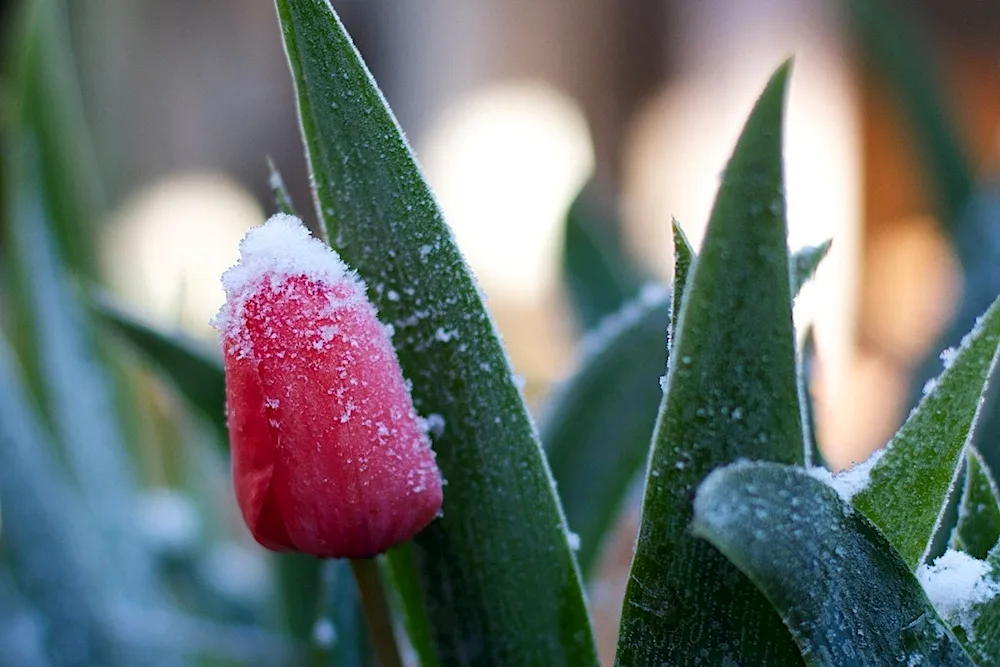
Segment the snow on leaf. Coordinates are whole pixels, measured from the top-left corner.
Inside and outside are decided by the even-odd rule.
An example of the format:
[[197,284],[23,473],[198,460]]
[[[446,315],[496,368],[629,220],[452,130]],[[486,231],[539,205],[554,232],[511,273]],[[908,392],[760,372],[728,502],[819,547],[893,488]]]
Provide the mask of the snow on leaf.
[[1000,300],[997,300],[963,341],[952,362],[938,379],[936,387],[924,397],[889,443],[870,472],[870,482],[853,497],[854,505],[868,516],[883,532],[913,571],[925,560],[961,468],[963,457],[980,417],[984,394],[997,363],[1000,340]]
[[716,470],[699,486],[694,503],[693,532],[716,547],[760,588],[790,629],[809,667],[879,667],[890,665],[972,666],[954,634],[938,617],[913,574],[881,533],[860,513],[801,468],[770,463],[742,461]]
[[981,455],[976,449],[969,447],[966,453],[966,470],[961,501],[959,507],[959,517],[951,538],[952,546],[977,558],[985,559],[991,549],[1000,538],[1000,493],[991,473]]

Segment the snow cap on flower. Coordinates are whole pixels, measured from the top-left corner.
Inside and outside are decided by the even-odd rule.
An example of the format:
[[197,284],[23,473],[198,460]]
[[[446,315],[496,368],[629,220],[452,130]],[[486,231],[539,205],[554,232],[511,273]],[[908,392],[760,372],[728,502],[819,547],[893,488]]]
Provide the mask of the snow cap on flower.
[[382,326],[360,280],[327,245],[311,237],[298,218],[280,213],[247,234],[240,246],[241,260],[222,277],[228,301],[213,322],[221,332],[226,374],[227,410],[236,494],[245,521],[258,542],[271,549],[299,551],[322,557],[370,557],[414,536],[439,513],[442,500],[441,479],[422,420],[417,416],[386,328]]

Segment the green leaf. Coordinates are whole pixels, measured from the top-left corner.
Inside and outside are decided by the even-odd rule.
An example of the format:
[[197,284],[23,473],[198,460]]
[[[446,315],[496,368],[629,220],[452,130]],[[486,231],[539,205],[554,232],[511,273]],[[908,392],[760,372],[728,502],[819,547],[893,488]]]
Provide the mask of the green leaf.
[[5,226],[7,260],[18,268],[19,281],[13,285],[23,298],[18,327],[31,333],[38,354],[30,360],[30,370],[40,381],[37,402],[45,407],[53,437],[101,537],[115,555],[114,567],[121,592],[131,604],[148,605],[161,600],[150,554],[137,533],[132,506],[137,487],[137,476],[118,423],[107,367],[97,353],[91,323],[62,264],[49,229],[47,211],[39,185],[39,165],[30,136],[11,136],[4,157],[7,213],[1,221]]
[[290,215],[297,216],[291,197],[288,191],[283,178],[272,159],[268,157],[267,162],[269,173],[269,185],[271,189],[273,199],[278,212]]
[[562,259],[562,272],[572,307],[585,332],[598,325],[602,318],[615,312],[624,303],[638,293],[643,281],[642,273],[627,255],[620,239],[621,223],[596,191],[595,185],[591,181],[581,191],[571,204],[565,218],[565,232]]
[[694,503],[693,532],[716,547],[759,587],[778,611],[794,637],[807,665],[821,667],[906,665],[969,666],[973,664],[947,626],[939,618],[907,566],[875,526],[841,500],[833,490],[800,469],[768,463],[740,462],[712,472],[699,487]]
[[800,664],[799,652],[778,614],[755,586],[718,552],[688,532],[694,491],[711,469],[743,457],[800,464],[805,454],[798,396],[781,161],[782,108],[789,70],[787,63],[775,73],[752,111],[728,165],[709,222],[701,252],[689,279],[668,366],[666,390],[658,417],[648,469],[640,530],[623,608],[617,659],[618,665],[675,664],[723,664],[726,660],[745,665]]
[[420,586],[420,575],[417,565],[412,544],[404,544],[392,550],[390,558],[384,560],[384,571],[397,594],[396,606],[402,616],[410,643],[421,667],[434,667],[438,665],[434,644],[434,633],[425,609],[425,603]]
[[228,442],[225,420],[225,380],[221,359],[200,343],[180,332],[164,332],[147,323],[114,302],[107,295],[96,294],[93,305],[95,312],[102,322],[126,340],[146,357],[163,376],[170,380],[179,392],[217,431],[223,444]]
[[670,312],[669,292],[666,288],[650,286],[613,316],[606,318],[597,329],[586,336],[581,345],[583,357],[579,371],[555,393],[544,411],[540,424],[540,431],[570,528],[579,538],[578,563],[586,579],[592,573],[603,544],[646,460],[657,411],[662,395],[658,382],[666,364],[666,333]]
[[228,440],[225,422],[225,383],[222,363],[217,353],[201,342],[180,331],[164,331],[149,323],[103,294],[95,293],[93,308],[102,323],[142,354],[161,375],[168,379],[183,397],[221,434],[223,443]]
[[673,290],[674,298],[671,304],[670,321],[668,336],[668,347],[672,347],[676,334],[678,320],[692,263],[696,260],[696,254],[679,224],[675,218],[672,222],[674,249],[674,265]]
[[394,341],[418,411],[440,417],[445,429],[433,440],[439,466],[447,482],[442,516],[415,539],[414,550],[438,659],[442,665],[487,664],[595,665],[596,655],[579,576],[548,467],[490,317],[398,125],[335,13],[326,0],[277,0],[277,7],[297,95],[299,114],[316,196],[317,210],[330,242],[365,281],[384,321],[395,327]]
[[966,450],[966,471],[957,524],[951,538],[952,546],[967,553],[980,560],[985,559],[1000,538],[1000,493],[991,473],[977,450],[971,447]]
[[957,614],[948,619],[955,623],[955,633],[963,642],[966,649],[973,658],[977,665],[988,666],[1000,664],[1000,593],[1000,543],[991,549],[986,560],[988,569],[984,583],[992,589],[993,596],[988,596],[986,600],[974,603],[967,609],[960,609]]
[[[580,368],[555,391],[540,419],[541,436],[571,530],[581,538],[577,559],[586,580],[591,575],[606,538],[625,504],[630,490],[647,459],[658,407],[663,396],[658,379],[663,376],[667,358],[666,334],[672,309],[668,290],[651,285],[586,336],[581,344]],[[793,257],[793,264],[801,261],[798,254]]]
[[[314,650],[314,654],[319,653],[323,664],[332,667],[377,667],[370,645],[368,630],[364,622],[359,591],[351,567],[350,561],[346,559],[322,561],[320,573],[322,579],[320,589],[323,593],[320,607],[321,615],[317,626],[311,628]],[[323,633],[328,633],[327,637],[322,637]]]
[[946,107],[944,93],[936,83],[926,47],[927,41],[916,34],[907,16],[895,10],[884,0],[844,0],[847,15],[860,42],[871,61],[898,98],[902,112],[909,124],[935,191],[939,216],[946,228],[959,223],[960,214],[974,188],[973,168],[960,139],[959,132]]
[[801,288],[813,275],[821,262],[827,254],[832,244],[830,239],[821,244],[803,248],[793,255],[792,269],[793,273],[792,290],[796,295]]
[[66,6],[62,0],[32,0],[25,13],[22,58],[18,74],[17,121],[38,142],[40,176],[54,237],[59,246],[61,260],[74,272],[92,277],[96,274],[94,223],[104,208],[104,196],[91,140],[85,121],[73,55]]
[[870,482],[853,496],[853,503],[879,527],[913,571],[925,560],[959,472],[964,453],[981,415],[982,399],[997,363],[1000,341],[1000,299],[988,310],[965,339],[959,349],[946,352],[947,366],[941,376],[927,387],[925,396],[881,454],[877,454],[867,465],[871,467]]
[[3,557],[13,566],[11,570],[21,591],[43,615],[43,641],[51,664],[70,665],[118,665],[141,664],[125,659],[116,639],[110,631],[108,602],[119,592],[116,582],[100,579],[104,569],[95,560],[103,548],[83,505],[62,470],[40,422],[31,407],[6,341],[0,338],[0,500],[3,512]]
[[805,333],[801,355],[802,367],[800,374],[800,400],[805,408],[803,418],[807,431],[807,441],[810,451],[806,459],[808,465],[826,468],[827,465],[820,447],[815,426],[816,422],[815,417],[814,402],[811,391],[816,355],[816,347],[814,331],[811,325]]

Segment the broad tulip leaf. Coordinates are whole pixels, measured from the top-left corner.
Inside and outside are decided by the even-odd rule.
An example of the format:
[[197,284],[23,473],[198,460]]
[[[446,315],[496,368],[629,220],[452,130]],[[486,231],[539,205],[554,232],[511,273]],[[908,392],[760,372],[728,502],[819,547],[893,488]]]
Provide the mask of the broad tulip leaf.
[[996,366],[1000,349],[1000,299],[985,313],[957,350],[949,350],[943,355],[947,366],[938,379],[929,384],[924,397],[878,458],[871,469],[869,482],[853,496],[854,505],[868,516],[883,532],[913,571],[924,561],[947,507],[947,502],[960,471],[964,454],[981,416],[984,395]]
[[625,302],[633,298],[642,286],[642,273],[626,254],[620,237],[621,223],[609,209],[609,204],[601,199],[592,181],[584,187],[571,204],[565,217],[565,233],[562,257],[562,273],[571,305],[583,330],[588,331],[599,324],[602,319],[618,310]]
[[670,312],[669,292],[666,287],[649,286],[635,299],[607,318],[583,339],[581,369],[554,393],[540,420],[540,431],[570,528],[579,538],[578,561],[585,578],[591,575],[606,538],[621,510],[629,489],[636,480],[646,460],[658,406],[662,396],[658,381],[666,364],[666,334]]
[[47,211],[38,182],[38,160],[29,135],[16,135],[8,143],[5,197],[10,211],[3,219],[9,263],[17,265],[18,282],[13,285],[22,296],[27,310],[19,313],[18,326],[31,332],[39,351],[32,370],[41,381],[39,402],[46,407],[53,438],[67,464],[98,529],[115,557],[116,578],[129,603],[148,604],[160,600],[149,551],[138,537],[133,514],[133,499],[137,489],[136,475],[117,420],[113,390],[106,366],[98,353],[90,321],[60,259],[48,225]]
[[384,322],[395,327],[394,342],[418,411],[443,426],[433,440],[438,463],[447,482],[442,515],[414,540],[414,553],[438,659],[442,665],[489,664],[596,665],[596,653],[579,577],[565,523],[545,458],[489,314],[395,119],[328,0],[277,0],[278,12],[294,84],[318,214],[329,242],[364,280]]
[[126,340],[154,364],[155,368],[173,384],[179,392],[215,429],[219,436],[220,444],[228,443],[225,420],[225,379],[221,360],[217,354],[181,332],[166,332],[142,320],[102,294],[94,299],[95,310],[102,322]]
[[4,559],[12,565],[11,571],[22,594],[29,599],[43,616],[45,622],[40,624],[43,644],[50,664],[67,665],[137,665],[137,655],[127,656],[112,631],[109,604],[118,592],[118,583],[100,578],[109,571],[95,561],[103,548],[78,494],[74,493],[24,389],[6,341],[0,338],[0,501],[3,513],[2,538]]
[[959,510],[958,522],[952,535],[952,546],[967,553],[980,560],[986,559],[990,551],[1000,539],[1000,493],[991,473],[977,450],[971,447],[966,450],[966,470]]
[[699,488],[694,503],[693,532],[715,546],[757,585],[781,614],[809,667],[879,667],[891,665],[969,666],[973,664],[947,626],[941,621],[908,567],[876,527],[829,488],[799,468],[759,462],[740,462],[712,472]]
[[778,614],[759,590],[714,548],[689,533],[694,491],[711,469],[742,458],[801,464],[805,453],[797,385],[781,157],[782,108],[789,70],[786,64],[775,73],[752,111],[726,169],[697,261],[689,278],[668,365],[666,388],[653,437],[639,534],[624,603],[617,657],[618,665],[673,664],[721,665],[729,661],[744,665],[801,664],[799,652]]
[[672,346],[676,336],[677,324],[691,266],[696,259],[696,255],[685,234],[677,221],[673,219],[672,224],[674,248],[674,263],[673,290],[674,298],[671,304],[670,321],[670,327],[668,337],[668,345]]
[[[633,300],[605,320],[582,340],[580,368],[554,392],[540,419],[540,431],[570,528],[581,539],[576,558],[585,577],[589,579],[606,538],[623,508],[630,490],[646,462],[662,390],[659,381],[667,362],[667,329],[672,309],[668,290],[662,287],[648,286]],[[801,264],[797,253],[792,263]]]

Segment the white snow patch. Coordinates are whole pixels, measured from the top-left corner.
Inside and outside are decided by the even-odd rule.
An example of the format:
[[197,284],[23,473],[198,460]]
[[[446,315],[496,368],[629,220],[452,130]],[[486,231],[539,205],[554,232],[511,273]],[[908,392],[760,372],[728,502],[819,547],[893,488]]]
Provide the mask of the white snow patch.
[[937,386],[938,380],[937,378],[931,378],[923,385],[922,390],[922,396],[926,396],[935,390]]
[[813,467],[806,470],[813,477],[833,488],[844,501],[850,503],[854,496],[866,488],[870,480],[871,471],[885,453],[885,449],[874,452],[866,461],[854,465],[848,470],[835,474],[822,467]]
[[301,275],[332,284],[338,283],[348,278],[357,280],[334,250],[318,239],[312,237],[298,217],[280,213],[268,219],[264,225],[250,229],[240,244],[241,257],[238,263],[223,274],[223,285],[230,296],[255,285],[264,278],[278,278]]
[[364,283],[346,265],[335,251],[318,239],[312,237],[298,217],[280,213],[271,217],[263,225],[250,229],[240,243],[240,260],[223,274],[222,281],[227,300],[211,323],[226,337],[237,340],[244,325],[244,310],[247,300],[265,285],[277,290],[290,276],[306,276],[311,280],[330,285],[341,284],[345,281],[353,282],[358,288],[358,294],[364,294]]
[[943,350],[939,355],[945,369],[949,369],[959,352],[959,348],[950,347]]
[[444,432],[446,424],[444,417],[439,414],[431,413],[424,420],[425,429],[428,434],[436,438],[442,436]]
[[438,327],[435,332],[435,339],[439,342],[446,343],[456,338],[458,338],[459,334],[457,330]]
[[969,612],[974,605],[988,601],[1000,593],[1000,583],[989,578],[990,568],[987,562],[979,560],[963,552],[949,549],[930,565],[924,564],[919,567],[916,574],[928,598],[943,618],[964,627],[971,626]]

